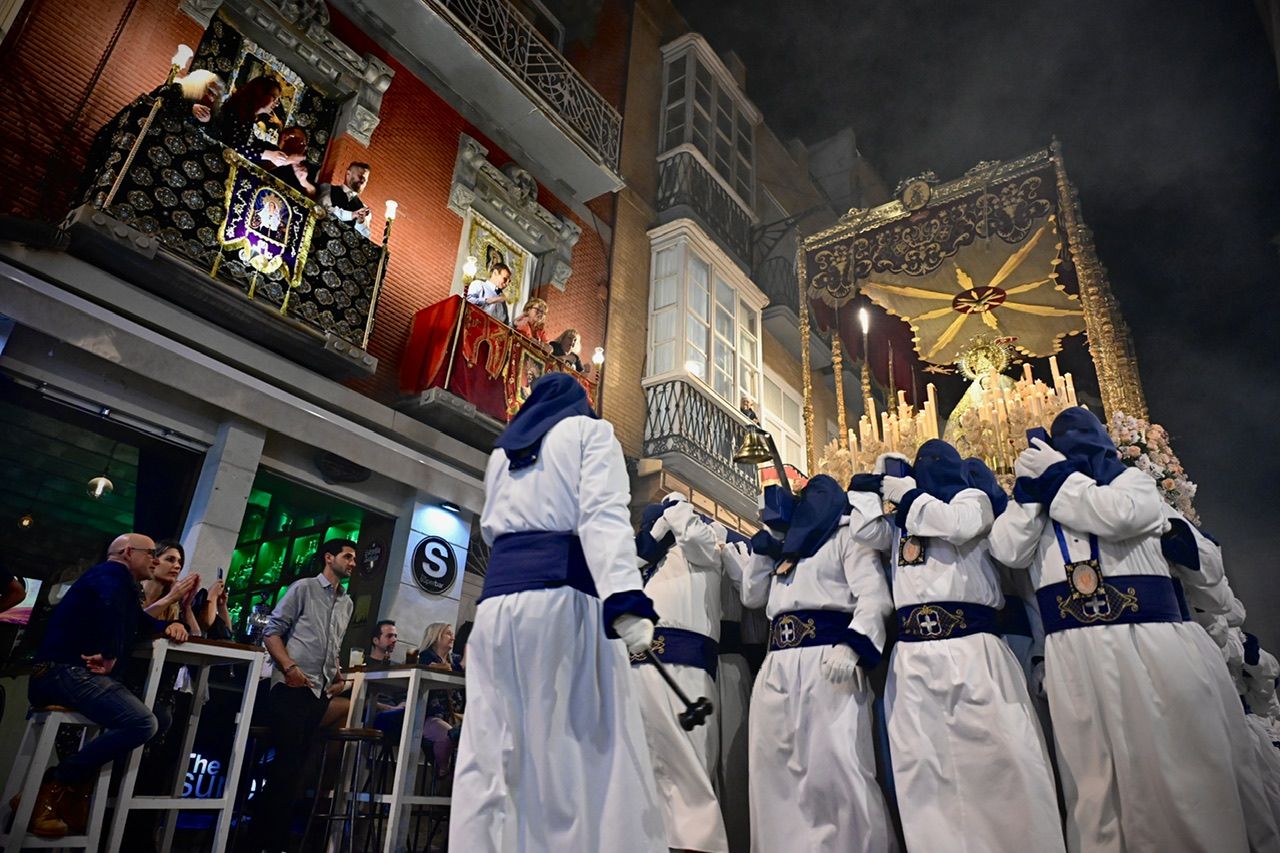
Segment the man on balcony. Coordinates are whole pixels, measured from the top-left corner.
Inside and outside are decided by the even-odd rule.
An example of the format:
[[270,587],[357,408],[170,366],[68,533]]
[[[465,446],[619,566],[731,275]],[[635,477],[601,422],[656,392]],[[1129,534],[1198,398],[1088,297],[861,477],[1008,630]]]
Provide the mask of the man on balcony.
[[504,291],[511,278],[510,268],[504,263],[498,262],[491,267],[488,280],[483,281],[476,279],[469,285],[466,297],[467,301],[478,306],[496,320],[507,325],[510,321]]
[[370,239],[371,233],[369,224],[370,210],[359,196],[369,181],[370,167],[367,163],[356,161],[348,165],[344,183],[340,185],[322,184],[317,193],[317,199],[333,216],[342,221],[354,222],[355,231]]

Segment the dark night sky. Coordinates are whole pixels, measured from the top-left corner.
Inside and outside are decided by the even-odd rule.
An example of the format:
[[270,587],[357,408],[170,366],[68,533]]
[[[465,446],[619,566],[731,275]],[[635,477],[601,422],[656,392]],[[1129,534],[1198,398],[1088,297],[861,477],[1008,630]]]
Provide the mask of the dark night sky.
[[1279,413],[1280,257],[1268,240],[1280,231],[1280,98],[1275,61],[1253,2],[1241,0],[1024,0],[1020,4],[903,0],[828,0],[780,4],[773,0],[676,1],[691,23],[718,51],[735,50],[747,66],[748,94],[780,137],[813,142],[852,125],[861,149],[891,188],[900,178],[930,169],[950,181],[981,160],[1011,158],[1061,139],[1068,173],[1079,189],[1083,211],[1133,334],[1152,419],[1170,429],[1176,451],[1199,488],[1197,503],[1204,526],[1222,541],[1233,586],[1251,612],[1248,627],[1272,650],[1280,649],[1280,585],[1270,580],[1277,567],[1276,487],[1280,474],[1273,420]]

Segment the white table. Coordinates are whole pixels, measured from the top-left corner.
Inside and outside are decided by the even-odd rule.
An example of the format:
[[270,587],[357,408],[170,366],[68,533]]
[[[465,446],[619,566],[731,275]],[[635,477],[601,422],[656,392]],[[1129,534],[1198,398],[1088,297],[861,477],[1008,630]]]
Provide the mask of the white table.
[[[384,670],[368,671],[357,669],[354,674],[347,727],[366,726],[366,708],[371,698],[371,692],[380,685],[394,686],[397,693],[403,690],[406,694],[404,719],[405,723],[401,731],[390,794],[359,795],[361,799],[390,805],[383,850],[387,853],[400,853],[407,849],[408,820],[407,808],[419,805],[449,806],[450,796],[417,796],[413,792],[414,779],[427,711],[427,694],[433,689],[464,689],[465,677],[434,665],[398,665]],[[348,759],[344,757],[343,779],[350,779]]]
[[[128,757],[112,821],[107,850],[120,850],[128,814],[134,810],[163,810],[167,816],[163,849],[170,850],[178,811],[197,810],[218,811],[212,851],[223,853],[228,843],[235,800],[264,654],[262,648],[237,643],[192,639],[180,644],[161,638],[139,645],[134,651],[134,658],[150,658],[144,686],[143,702],[150,708],[154,706],[161,683],[165,664],[180,664],[189,667],[195,697],[190,718],[183,732],[183,747],[172,796],[140,796],[135,793],[138,771],[143,752],[141,748],[133,750]],[[221,797],[206,799],[183,798],[181,794],[203,704],[201,697],[206,693],[210,667],[217,665],[248,663],[248,672],[236,718],[225,786]]]

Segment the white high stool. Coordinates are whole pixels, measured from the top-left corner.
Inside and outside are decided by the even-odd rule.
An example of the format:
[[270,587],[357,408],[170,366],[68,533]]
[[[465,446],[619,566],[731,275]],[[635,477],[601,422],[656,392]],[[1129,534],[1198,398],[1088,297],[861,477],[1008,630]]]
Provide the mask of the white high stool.
[[[63,706],[50,705],[31,709],[25,733],[6,782],[0,805],[0,814],[8,814],[12,820],[0,819],[0,829],[10,825],[10,831],[0,837],[5,853],[16,853],[25,848],[83,848],[94,851],[98,849],[107,801],[112,763],[104,764],[99,773],[92,795],[85,834],[64,836],[60,838],[40,838],[27,832],[35,801],[45,773],[54,754],[59,726],[65,724],[83,727],[81,742],[98,731],[98,726],[85,717]],[[16,811],[9,807],[9,801],[20,791],[21,797]]]

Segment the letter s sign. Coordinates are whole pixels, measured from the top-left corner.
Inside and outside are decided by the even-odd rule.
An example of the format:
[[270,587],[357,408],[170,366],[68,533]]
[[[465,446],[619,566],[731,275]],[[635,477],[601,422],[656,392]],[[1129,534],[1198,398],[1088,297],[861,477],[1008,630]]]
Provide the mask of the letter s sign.
[[412,555],[412,574],[417,585],[428,594],[439,595],[446,593],[452,586],[457,576],[457,558],[452,546],[443,538],[436,536],[427,536],[419,542]]

